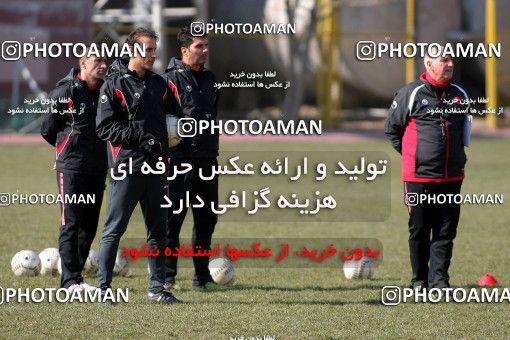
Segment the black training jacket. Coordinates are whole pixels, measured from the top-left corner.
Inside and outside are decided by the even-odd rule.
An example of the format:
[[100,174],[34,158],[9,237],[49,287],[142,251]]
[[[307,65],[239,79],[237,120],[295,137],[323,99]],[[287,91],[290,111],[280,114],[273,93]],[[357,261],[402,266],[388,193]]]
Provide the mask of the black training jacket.
[[[217,117],[217,111],[218,91],[215,85],[216,80],[214,74],[208,70],[193,71],[189,65],[184,64],[180,58],[172,58],[163,76],[166,80],[174,95],[180,103],[184,117],[195,119],[198,125],[198,121],[203,120],[216,121]],[[218,156],[219,142],[219,137],[218,130],[216,129],[211,133],[210,131],[190,137],[185,137],[180,144],[171,149],[171,153],[177,154],[181,151],[185,156],[192,157],[201,157],[206,158]]]
[[59,81],[56,88],[49,94],[49,99],[57,103],[51,106],[52,112],[48,113],[43,120],[40,131],[43,138],[50,144],[56,147],[56,170],[62,172],[78,172],[94,174],[105,172],[107,168],[107,161],[106,144],[96,136],[96,116],[99,93],[99,87],[90,89],[82,79],[77,68],[73,68],[66,77]]
[[[140,172],[142,164],[146,161],[153,166],[157,157],[166,155],[168,151],[168,136],[166,126],[166,114],[173,114],[177,116],[181,116],[179,105],[171,93],[164,79],[159,75],[148,70],[144,77],[140,77],[127,68],[129,59],[120,59],[113,62],[109,68],[103,86],[101,87],[97,117],[97,134],[102,139],[108,141],[108,155],[110,167],[116,167],[121,163],[128,163],[129,158],[132,158],[132,172]],[[141,141],[143,137],[151,134],[161,146],[161,152],[156,155],[147,153],[141,146]]]
[[466,157],[463,140],[464,126],[469,107],[469,98],[465,91],[458,85],[451,83],[442,88],[433,86],[428,82],[423,74],[420,79],[398,90],[389,111],[385,127],[385,133],[392,143],[393,147],[402,155],[402,180],[410,182],[445,182],[461,180],[464,178],[464,168],[466,161]]

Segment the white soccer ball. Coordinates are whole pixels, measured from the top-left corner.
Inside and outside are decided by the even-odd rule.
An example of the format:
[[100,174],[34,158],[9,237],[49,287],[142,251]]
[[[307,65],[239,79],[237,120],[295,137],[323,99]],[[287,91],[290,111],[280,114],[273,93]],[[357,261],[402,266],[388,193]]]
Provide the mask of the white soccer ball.
[[168,139],[169,147],[173,147],[177,145],[181,142],[182,138],[178,135],[178,126],[179,118],[175,116],[171,115],[166,115],[166,126],[168,135]]
[[41,263],[41,268],[40,275],[57,275],[58,271],[58,265],[60,257],[58,248],[45,248],[39,255]]
[[129,270],[129,261],[127,257],[125,257],[121,256],[122,252],[118,251],[117,253],[115,265],[113,271],[114,274],[124,276],[128,274]]
[[11,268],[16,276],[35,276],[39,274],[41,269],[41,262],[39,257],[37,253],[31,250],[22,250],[15,254],[11,261]]
[[355,280],[369,279],[373,277],[375,267],[373,259],[369,257],[362,257],[359,261],[354,260],[346,261],[344,263],[343,269],[345,277],[350,280],[352,279]]
[[212,278],[217,284],[222,285],[231,285],[235,282],[236,272],[235,267],[232,261],[226,258],[219,257],[210,261],[208,267]]
[[87,275],[89,276],[96,275],[98,271],[98,266],[99,266],[98,262],[99,260],[97,252],[96,252],[92,249],[90,249],[87,259],[85,263],[82,271],[82,275]]

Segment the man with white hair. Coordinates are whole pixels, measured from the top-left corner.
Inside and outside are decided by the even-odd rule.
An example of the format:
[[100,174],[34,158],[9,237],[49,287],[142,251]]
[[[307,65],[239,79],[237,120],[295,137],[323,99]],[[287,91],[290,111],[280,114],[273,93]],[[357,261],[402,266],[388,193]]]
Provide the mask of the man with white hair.
[[464,130],[469,106],[469,99],[464,89],[452,82],[454,63],[451,57],[440,55],[436,57],[426,56],[424,60],[426,71],[419,79],[398,90],[390,107],[385,127],[385,133],[394,147],[402,156],[402,179],[404,183],[405,199],[409,214],[409,243],[412,272],[411,287],[416,289],[429,288],[446,288],[450,286],[448,270],[452,256],[453,245],[460,214],[460,205],[449,200],[439,205],[437,198],[459,194],[464,176],[464,167],[466,162]]

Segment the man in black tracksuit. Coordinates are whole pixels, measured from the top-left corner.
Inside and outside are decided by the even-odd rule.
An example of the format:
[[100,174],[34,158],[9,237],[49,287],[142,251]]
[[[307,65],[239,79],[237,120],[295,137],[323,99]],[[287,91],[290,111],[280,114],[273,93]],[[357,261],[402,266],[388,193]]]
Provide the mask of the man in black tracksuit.
[[[99,88],[106,71],[106,59],[94,56],[80,58],[80,69],[73,68],[67,76],[58,82],[57,86],[50,94],[48,98],[54,102],[51,106],[52,111],[44,119],[41,129],[41,134],[48,143],[56,147],[56,159],[57,181],[59,193],[62,197],[59,248],[62,269],[61,288],[85,290],[93,287],[84,282],[81,274],[96,233],[105,184],[107,165],[106,143],[97,138],[95,131],[95,123],[99,93]],[[89,195],[95,196],[95,204],[66,203],[64,196]]]
[[434,195],[459,194],[464,176],[466,157],[464,150],[464,127],[469,107],[467,94],[461,87],[451,82],[454,64],[449,56],[434,58],[425,57],[426,72],[421,75],[420,79],[398,90],[387,117],[385,131],[393,146],[402,156],[402,175],[409,215],[409,244],[412,269],[413,274],[411,284],[413,288],[419,289],[427,287],[438,288],[449,288],[449,276],[448,271],[452,255],[453,244],[459,219],[460,205],[447,201],[443,205],[428,199],[420,203],[417,199],[419,194]]
[[[205,132],[201,134],[197,133],[194,137],[185,137],[180,144],[170,149],[170,176],[175,166],[184,163],[192,164],[193,170],[185,174],[179,175],[169,185],[169,195],[172,202],[178,202],[185,197],[185,191],[189,192],[191,197],[199,196],[205,203],[203,208],[192,208],[194,225],[193,224],[192,244],[194,249],[210,249],[211,240],[218,218],[211,208],[211,203],[217,204],[218,198],[218,179],[215,175],[211,180],[203,180],[198,176],[201,168],[204,175],[209,176],[213,168],[217,163],[219,140],[218,133]],[[217,107],[218,93],[215,87],[215,78],[212,72],[203,68],[208,56],[208,41],[207,36],[191,36],[189,27],[183,27],[177,37],[183,59],[172,58],[164,75],[175,96],[181,105],[184,116],[198,121],[203,120],[215,121],[217,116]],[[168,229],[169,247],[173,249],[179,246],[179,234],[187,212],[187,208],[174,215],[174,209],[170,208],[168,212]],[[193,257],[195,272],[192,285],[198,289],[205,289],[212,280],[208,268],[209,257]],[[174,287],[177,270],[177,257],[167,257],[166,262],[166,278],[165,287],[169,289]]]
[[159,255],[148,257],[150,270],[148,299],[150,303],[176,304],[182,302],[168,292],[164,292],[164,249],[166,245],[166,227],[167,221],[166,212],[161,206],[167,190],[166,173],[156,174],[142,174],[142,165],[146,162],[152,169],[156,169],[156,162],[166,159],[168,138],[166,126],[166,114],[179,115],[180,108],[163,78],[151,71],[156,57],[156,34],[149,29],[137,28],[127,37],[127,43],[132,47],[135,43],[144,44],[146,55],[133,57],[128,60],[117,60],[110,66],[105,82],[101,88],[97,120],[97,134],[102,139],[108,141],[109,161],[112,172],[108,213],[101,241],[99,256],[99,288],[105,290],[110,288],[119,242],[127,227],[131,215],[138,202],[140,202],[147,232],[147,242],[151,250],[159,251]]

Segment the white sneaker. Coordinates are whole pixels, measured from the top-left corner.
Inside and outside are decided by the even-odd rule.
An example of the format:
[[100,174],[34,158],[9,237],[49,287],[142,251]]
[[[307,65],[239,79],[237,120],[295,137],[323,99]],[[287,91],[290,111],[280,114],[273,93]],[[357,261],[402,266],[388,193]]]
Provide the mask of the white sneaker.
[[79,285],[81,289],[81,291],[92,291],[92,292],[96,290],[97,288],[98,290],[98,288],[87,283],[85,282],[83,282]]
[[76,290],[80,291],[80,292],[84,290],[82,289],[81,285],[77,284],[72,284],[72,285],[67,288],[67,289],[69,293],[73,293]]

